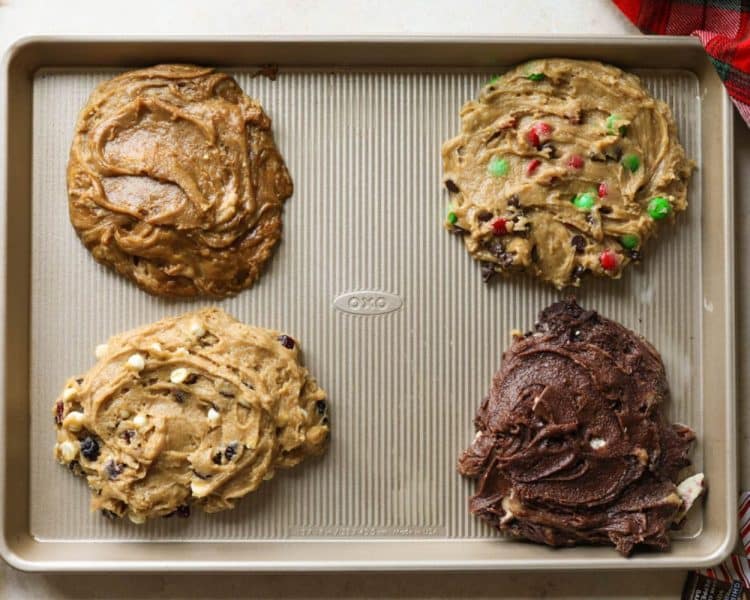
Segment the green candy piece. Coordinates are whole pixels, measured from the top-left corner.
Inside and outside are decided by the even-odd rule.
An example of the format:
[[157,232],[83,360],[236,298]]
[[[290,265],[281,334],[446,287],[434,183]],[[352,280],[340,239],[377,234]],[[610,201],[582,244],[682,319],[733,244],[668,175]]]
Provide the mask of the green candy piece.
[[647,210],[650,217],[655,220],[660,220],[668,216],[673,211],[669,200],[660,196],[658,196],[651,199],[648,205]]
[[509,169],[509,165],[507,160],[493,157],[489,163],[487,169],[489,174],[493,176],[498,177],[507,175]]
[[454,225],[457,223],[458,219],[457,215],[453,212],[449,212],[447,215],[447,220],[449,224]]
[[590,192],[584,192],[586,193],[577,194],[572,200],[573,205],[578,209],[584,212],[590,212],[593,207],[595,203],[595,194]]
[[544,73],[536,72],[532,72],[527,75],[527,79],[536,82],[543,80],[545,77]]
[[633,154],[628,154],[623,157],[621,162],[623,166],[633,172],[637,171],[640,167],[641,163],[640,159],[637,155]]
[[638,236],[633,234],[626,234],[620,237],[620,242],[623,247],[629,250],[634,249],[638,247],[640,241]]
[[[613,134],[615,133],[616,122],[621,119],[620,115],[612,114],[606,119],[606,126],[608,133]],[[625,136],[627,132],[627,125],[620,125],[617,129],[620,136]]]
[[489,79],[486,83],[485,86],[493,85],[499,81],[501,77],[500,75],[495,75]]

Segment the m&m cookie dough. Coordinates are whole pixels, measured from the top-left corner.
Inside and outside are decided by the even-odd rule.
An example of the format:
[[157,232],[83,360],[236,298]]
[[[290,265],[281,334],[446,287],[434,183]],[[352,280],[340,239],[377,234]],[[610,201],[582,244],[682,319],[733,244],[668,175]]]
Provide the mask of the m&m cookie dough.
[[667,104],[650,96],[637,76],[598,62],[546,58],[522,65],[485,83],[478,100],[469,101],[461,110],[461,133],[442,146],[444,181],[451,198],[445,225],[448,230],[461,236],[470,254],[479,262],[486,281],[495,274],[528,273],[561,288],[569,285],[578,286],[586,274],[618,278],[629,263],[642,260],[644,244],[655,235],[661,222],[670,221],[687,207],[687,185],[693,166],[679,142],[675,123]]
[[329,421],[326,394],[299,361],[299,343],[291,337],[276,331],[244,325],[219,309],[204,309],[157,322],[114,337],[96,348],[97,363],[84,375],[70,379],[52,407],[57,437],[54,456],[74,473],[85,477],[92,490],[91,507],[112,518],[125,516],[139,524],[151,517],[189,516],[193,506],[210,513],[232,508],[237,500],[272,478],[276,470],[293,467],[308,457],[324,453],[328,443]]

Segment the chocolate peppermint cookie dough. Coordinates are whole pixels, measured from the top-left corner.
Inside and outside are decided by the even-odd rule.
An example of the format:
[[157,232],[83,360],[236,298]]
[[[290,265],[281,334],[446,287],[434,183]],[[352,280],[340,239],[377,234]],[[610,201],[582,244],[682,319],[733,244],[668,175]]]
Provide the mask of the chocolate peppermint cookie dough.
[[110,266],[153,295],[226,297],[254,284],[280,237],[282,204],[292,193],[292,180],[274,143],[270,120],[258,102],[245,95],[233,78],[214,69],[187,65],[163,65],[125,73],[98,86],[80,113],[71,149],[67,175],[70,219],[79,236],[96,260]]
[[614,545],[621,554],[628,556],[638,544],[664,550],[670,546],[668,531],[680,522],[703,489],[703,474],[693,475],[680,483],[680,472],[689,465],[688,451],[695,434],[686,426],[669,424],[660,410],[669,396],[664,367],[656,350],[640,336],[590,310],[584,310],[573,301],[557,302],[543,311],[534,331],[515,337],[475,418],[476,438],[459,459],[459,472],[478,480],[477,492],[470,502],[470,510],[495,527],[514,536],[554,546],[571,546],[581,543]]
[[559,287],[578,285],[585,274],[618,278],[629,263],[644,258],[644,244],[657,233],[659,223],[686,209],[687,182],[693,167],[679,142],[676,127],[668,106],[650,96],[636,76],[594,61],[547,59],[525,64],[489,81],[482,89],[478,100],[469,101],[461,110],[461,133],[442,146],[444,182],[452,198],[445,228],[462,236],[470,255],[480,262],[485,280],[496,274],[526,272]]
[[272,478],[276,469],[293,467],[307,457],[324,453],[329,433],[326,394],[299,363],[299,345],[293,338],[275,331],[244,325],[218,309],[204,309],[161,321],[111,338],[107,343],[96,348],[97,364],[82,376],[70,379],[53,407],[57,438],[54,452],[56,459],[87,479],[92,491],[92,508],[110,516],[127,516],[137,524],[155,516],[188,516],[192,505],[211,513],[233,507],[237,499],[258,488],[264,481]]

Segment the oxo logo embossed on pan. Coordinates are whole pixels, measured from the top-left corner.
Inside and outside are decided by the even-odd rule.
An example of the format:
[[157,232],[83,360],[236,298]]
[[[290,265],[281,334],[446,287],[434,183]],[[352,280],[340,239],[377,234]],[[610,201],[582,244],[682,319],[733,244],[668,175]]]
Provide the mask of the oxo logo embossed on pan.
[[360,315],[379,315],[389,313],[398,309],[402,306],[403,302],[402,298],[398,295],[386,292],[364,290],[341,294],[334,299],[333,306],[338,310],[346,313]]

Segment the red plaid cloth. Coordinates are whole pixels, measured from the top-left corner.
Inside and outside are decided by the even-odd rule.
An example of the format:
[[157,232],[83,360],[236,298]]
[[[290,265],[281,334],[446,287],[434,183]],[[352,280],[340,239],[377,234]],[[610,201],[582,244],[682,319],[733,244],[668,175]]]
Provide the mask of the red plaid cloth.
[[746,123],[750,126],[750,0],[613,0],[620,10],[642,31],[648,34],[693,35],[699,38],[726,87],[731,98]]

